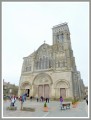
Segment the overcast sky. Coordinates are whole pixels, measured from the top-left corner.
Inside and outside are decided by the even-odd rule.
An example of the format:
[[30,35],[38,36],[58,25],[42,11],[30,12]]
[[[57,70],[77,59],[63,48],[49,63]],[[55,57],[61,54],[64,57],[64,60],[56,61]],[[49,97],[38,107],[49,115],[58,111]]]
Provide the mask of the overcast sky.
[[19,80],[20,78],[22,65],[23,61],[23,57],[25,57],[29,55],[36,50],[37,50],[40,45],[43,44],[44,40],[45,40],[47,44],[52,44],[52,27],[55,25],[65,22],[67,22],[70,30],[71,36],[71,42],[73,51],[75,58],[77,69],[81,73],[81,77],[83,81],[86,86],[88,85],[89,77],[89,61],[88,63],[89,57],[89,3],[87,2],[37,2],[3,2],[2,5],[2,79],[5,79],[6,82],[9,82],[14,84],[19,85]]

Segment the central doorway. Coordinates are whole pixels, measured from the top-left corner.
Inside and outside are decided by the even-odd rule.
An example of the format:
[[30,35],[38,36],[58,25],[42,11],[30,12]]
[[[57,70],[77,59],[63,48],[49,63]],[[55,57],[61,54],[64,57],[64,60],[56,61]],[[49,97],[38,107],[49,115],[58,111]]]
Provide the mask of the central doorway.
[[46,84],[44,86],[44,98],[48,98],[47,97],[49,98],[49,86],[50,85]]
[[38,95],[39,97],[43,96],[44,98],[49,97],[49,85],[47,84],[43,84],[45,85],[39,85],[38,88]]
[[38,95],[39,97],[43,96],[43,85],[39,85],[38,88]]

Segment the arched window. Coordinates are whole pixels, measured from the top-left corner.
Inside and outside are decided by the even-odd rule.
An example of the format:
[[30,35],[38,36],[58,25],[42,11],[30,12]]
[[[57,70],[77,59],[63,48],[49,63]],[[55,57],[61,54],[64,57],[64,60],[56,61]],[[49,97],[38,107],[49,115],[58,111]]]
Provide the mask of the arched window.
[[63,42],[64,37],[63,33],[59,35],[59,38],[60,42]]
[[43,60],[42,65],[43,66],[42,69],[45,69],[45,56],[43,56]]
[[67,40],[70,40],[70,37],[68,33],[67,36]]

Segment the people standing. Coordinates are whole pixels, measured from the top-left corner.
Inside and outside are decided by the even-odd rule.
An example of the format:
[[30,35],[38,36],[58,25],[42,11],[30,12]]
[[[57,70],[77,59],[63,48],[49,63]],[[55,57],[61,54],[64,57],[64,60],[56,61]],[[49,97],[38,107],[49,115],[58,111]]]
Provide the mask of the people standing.
[[49,96],[47,99],[47,100],[49,104]]
[[61,110],[62,108],[63,99],[61,95],[60,98],[60,100]]
[[14,105],[16,101],[16,97],[14,95]]
[[46,98],[46,104],[48,99],[49,98]]
[[40,98],[40,102],[41,100],[43,103],[44,99],[42,95]]
[[21,101],[21,111],[23,108],[23,104],[26,99],[27,95],[27,93],[24,93],[21,98],[22,98]]
[[41,95],[40,100],[41,101],[43,102],[43,97]]
[[37,98],[37,103],[38,101],[38,96]]
[[11,98],[11,102],[10,106],[14,106],[16,100],[14,94]]
[[88,106],[88,97],[86,97],[86,102]]

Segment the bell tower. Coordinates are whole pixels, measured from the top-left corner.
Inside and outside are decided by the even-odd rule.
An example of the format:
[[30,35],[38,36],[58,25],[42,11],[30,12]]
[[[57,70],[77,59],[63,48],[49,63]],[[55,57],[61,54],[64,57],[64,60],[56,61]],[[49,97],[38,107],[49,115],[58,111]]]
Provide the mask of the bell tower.
[[64,23],[60,24],[55,26],[54,25],[52,29],[53,37],[53,45],[58,44],[59,44],[63,45],[65,49],[69,49],[71,47],[70,38],[70,33],[67,23]]

